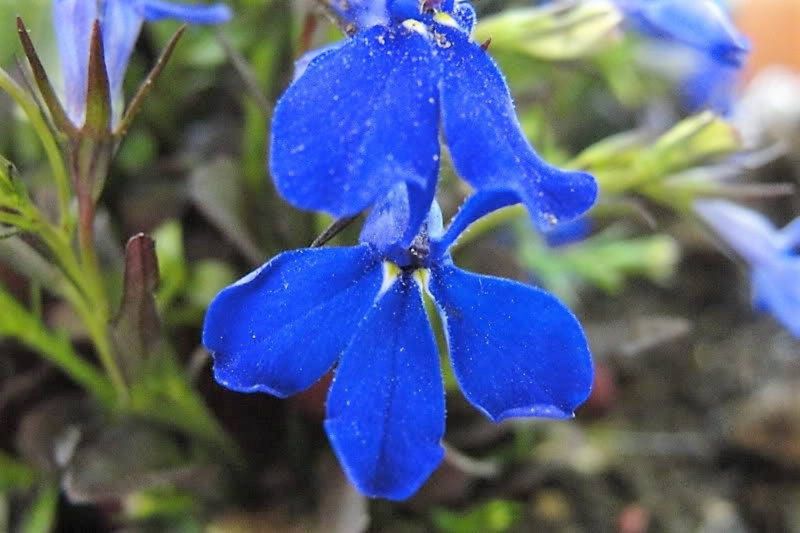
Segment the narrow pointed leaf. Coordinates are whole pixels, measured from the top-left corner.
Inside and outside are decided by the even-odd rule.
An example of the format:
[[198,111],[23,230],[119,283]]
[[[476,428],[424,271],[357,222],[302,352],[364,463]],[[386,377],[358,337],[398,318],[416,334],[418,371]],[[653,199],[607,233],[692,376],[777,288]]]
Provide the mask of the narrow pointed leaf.
[[52,86],[46,71],[31,40],[26,26],[21,17],[16,19],[19,38],[33,73],[33,77],[48,109],[51,117],[57,129],[63,132],[70,133],[74,131],[74,126],[68,117]]
[[101,136],[108,133],[111,123],[112,111],[109,80],[105,62],[105,55],[101,28],[99,21],[95,21],[91,34],[88,76],[86,118],[84,128],[91,134]]

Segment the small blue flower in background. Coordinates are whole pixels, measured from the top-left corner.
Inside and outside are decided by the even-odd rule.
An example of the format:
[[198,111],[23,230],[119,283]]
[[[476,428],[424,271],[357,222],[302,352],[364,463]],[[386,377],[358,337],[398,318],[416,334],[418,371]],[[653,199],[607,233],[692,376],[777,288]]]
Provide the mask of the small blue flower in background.
[[[423,293],[434,299],[446,328],[451,363],[464,395],[474,406],[494,421],[523,416],[566,418],[589,396],[593,374],[588,345],[576,317],[549,293],[516,282],[462,271],[453,264],[448,248],[472,222],[502,202],[491,202],[483,195],[468,200],[446,230],[442,230],[441,214],[435,202],[422,226],[417,223],[406,184],[399,184],[373,209],[363,229],[359,246],[303,249],[284,253],[220,293],[211,304],[204,322],[203,343],[213,353],[215,378],[224,386],[240,392],[266,392],[282,398],[309,388],[336,364],[336,374],[328,396],[325,427],[333,448],[351,480],[365,495],[403,500],[415,492],[443,459],[445,405],[439,355],[423,302]],[[415,236],[406,247],[409,233]]]
[[750,48],[748,39],[739,32],[723,9],[714,0],[616,0],[616,3],[625,14],[628,22],[638,31],[651,37],[682,44],[695,49],[722,63],[737,67],[741,66]]
[[779,231],[766,217],[759,213],[741,206],[723,201],[699,201],[695,205],[696,211],[750,267],[754,307],[769,312],[796,337],[800,338],[800,255],[800,217]]
[[[85,114],[89,53],[92,26],[96,19],[101,23],[105,61],[108,75],[112,102],[116,104],[122,99],[122,86],[126,70],[143,22],[170,18],[197,24],[215,24],[228,21],[232,15],[230,9],[223,4],[205,5],[186,5],[160,0],[53,0],[53,18],[65,88],[65,109],[69,117],[75,125],[83,125]],[[115,120],[119,118],[121,111],[115,104],[114,109]]]
[[485,196],[494,196],[491,202],[524,203],[540,229],[580,215],[594,203],[598,188],[587,173],[562,171],[543,162],[533,150],[521,130],[505,80],[490,56],[469,37],[476,18],[470,3],[461,0],[389,0],[379,17],[372,12],[373,23],[339,46],[328,49],[310,60],[304,73],[287,89],[275,108],[270,158],[271,173],[281,196],[299,208],[325,211],[337,217],[351,215],[366,209],[400,182],[408,185],[414,222],[423,220],[435,190],[441,154],[439,141],[440,125],[457,173]]
[[731,107],[733,87],[750,48],[749,40],[735,27],[727,13],[714,0],[614,0],[624,14],[629,24],[637,31],[652,38],[685,46],[696,51],[693,67],[681,84],[682,96],[687,107],[691,110],[709,108],[721,113],[727,113]]

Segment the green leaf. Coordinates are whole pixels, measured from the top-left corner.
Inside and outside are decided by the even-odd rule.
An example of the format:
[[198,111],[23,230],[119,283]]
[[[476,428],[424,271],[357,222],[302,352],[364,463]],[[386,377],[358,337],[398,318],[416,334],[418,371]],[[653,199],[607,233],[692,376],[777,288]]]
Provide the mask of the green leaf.
[[109,136],[112,117],[111,97],[108,76],[105,64],[105,55],[103,45],[102,29],[99,21],[95,21],[92,30],[90,41],[90,50],[88,68],[88,81],[85,123],[82,128],[94,137],[103,138]]
[[43,100],[57,129],[66,133],[74,133],[75,129],[62,106],[60,101],[53,88],[48,75],[40,59],[37,51],[30,38],[28,30],[20,16],[16,18],[19,38],[26,56],[29,62],[33,76]]

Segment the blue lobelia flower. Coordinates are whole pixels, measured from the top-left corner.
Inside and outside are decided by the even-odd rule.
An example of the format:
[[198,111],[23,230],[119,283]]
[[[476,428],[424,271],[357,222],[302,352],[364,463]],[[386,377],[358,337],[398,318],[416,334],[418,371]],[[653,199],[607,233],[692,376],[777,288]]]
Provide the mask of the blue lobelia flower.
[[750,42],[734,25],[727,13],[714,0],[615,0],[631,26],[644,35],[657,39],[686,46],[696,52],[691,70],[681,84],[681,91],[684,102],[691,110],[710,108],[725,114],[731,106],[732,97],[731,92],[738,74],[750,49]]
[[741,206],[720,200],[695,202],[695,210],[751,268],[751,280],[754,306],[758,309],[769,312],[796,337],[800,337],[800,252],[800,217],[780,230],[761,214]]
[[[290,86],[275,107],[269,168],[279,191],[290,202],[300,208],[325,211],[337,217],[355,214],[371,205],[399,183],[407,184],[415,205],[426,207],[412,210],[414,220],[424,218],[436,184],[440,159],[440,126],[458,174],[494,202],[524,203],[540,229],[580,215],[592,205],[598,192],[593,178],[586,173],[560,171],[541,160],[527,141],[519,125],[504,77],[484,49],[469,39],[475,16],[471,4],[462,0],[387,0],[384,9],[370,15],[375,25],[364,27],[340,46],[328,49],[311,59],[304,73]],[[356,6],[372,5],[357,1]]]
[[[442,228],[440,211],[435,203],[423,225],[415,225],[406,185],[400,184],[373,209],[363,229],[358,246],[304,249],[283,253],[223,291],[213,301],[204,320],[203,343],[213,354],[215,379],[228,388],[243,392],[266,392],[283,398],[308,388],[338,362],[328,399],[325,427],[334,450],[352,482],[366,495],[401,500],[413,494],[442,460],[445,407],[439,355],[423,301],[423,293],[433,298],[445,325],[451,362],[457,379],[467,399],[493,421],[525,416],[567,418],[588,396],[592,381],[592,365],[585,337],[575,316],[549,293],[512,281],[469,273],[454,266],[448,250],[460,233],[488,208],[485,199],[468,200],[445,232]],[[411,246],[402,244],[410,233],[414,235]]]
[[[124,75],[144,20],[152,21],[170,18],[197,24],[214,24],[228,21],[232,15],[230,9],[223,4],[205,5],[185,5],[162,0],[53,0],[53,18],[65,88],[65,110],[75,126],[83,124],[85,114],[90,41],[93,25],[96,19],[101,23],[105,61],[112,101],[117,104],[121,100]],[[118,118],[121,110],[115,105],[113,117]]]
[[749,41],[734,25],[723,9],[714,0],[616,0],[616,3],[625,14],[627,20],[637,31],[654,38],[676,42],[698,50],[720,63],[728,64],[734,67],[741,67],[750,47]]

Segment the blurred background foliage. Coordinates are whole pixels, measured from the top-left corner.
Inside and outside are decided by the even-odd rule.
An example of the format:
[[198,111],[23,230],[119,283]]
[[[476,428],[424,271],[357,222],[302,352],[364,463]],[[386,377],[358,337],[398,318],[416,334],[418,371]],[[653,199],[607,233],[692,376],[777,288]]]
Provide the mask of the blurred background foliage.
[[[588,330],[598,371],[593,395],[574,422],[515,421],[496,426],[484,421],[448,386],[448,459],[418,495],[405,504],[365,500],[350,487],[332,456],[321,428],[326,382],[289,401],[230,392],[214,384],[198,335],[204,310],[217,291],[279,251],[308,245],[331,221],[326,216],[295,211],[274,193],[265,165],[271,108],[292,77],[294,59],[342,36],[311,1],[240,0],[228,2],[237,16],[221,28],[189,28],[116,155],[99,206],[96,229],[103,284],[113,309],[153,304],[157,325],[128,324],[129,331],[151,331],[159,346],[140,349],[126,374],[129,398],[124,405],[88,395],[56,369],[68,361],[93,361],[93,345],[85,325],[52,284],[59,276],[36,239],[9,229],[0,239],[0,531],[348,531],[703,531],[800,531],[800,345],[768,317],[751,312],[742,270],[722,255],[692,213],[692,201],[708,196],[753,202],[784,223],[799,211],[795,185],[800,144],[800,92],[784,89],[798,86],[797,44],[770,29],[800,19],[797,1],[748,0],[735,8],[757,51],[736,91],[742,104],[726,119],[709,112],[689,113],[681,104],[675,79],[658,66],[643,37],[621,31],[621,17],[608,2],[564,2],[557,10],[533,9],[530,3],[490,0],[475,3],[482,21],[476,30],[508,77],[523,127],[542,156],[552,163],[593,172],[603,193],[591,216],[560,235],[537,236],[520,208],[505,209],[478,223],[460,243],[455,260],[475,270],[542,284],[570,302]],[[0,151],[7,198],[28,196],[47,218],[57,209],[51,169],[29,118],[6,95],[0,94]],[[24,87],[25,68],[13,18],[22,16],[46,66],[57,71],[49,0],[5,0],[0,6],[0,65]],[[127,75],[126,94],[131,96],[179,25],[167,21],[145,26]],[[439,199],[447,216],[453,214],[468,191],[446,161]],[[147,272],[148,246],[155,246],[157,273]],[[355,225],[338,235],[333,243],[354,242]],[[131,250],[141,252],[144,264],[133,270]],[[777,104],[778,112],[754,103],[758,97]]]

